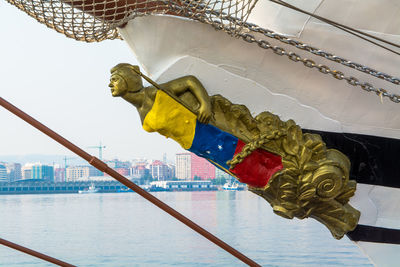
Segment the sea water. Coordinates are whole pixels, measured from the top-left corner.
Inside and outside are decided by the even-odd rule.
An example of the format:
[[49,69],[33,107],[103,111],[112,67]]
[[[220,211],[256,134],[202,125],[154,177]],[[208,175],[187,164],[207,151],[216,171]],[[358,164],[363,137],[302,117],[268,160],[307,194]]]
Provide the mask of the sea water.
[[[96,194],[20,195],[0,195],[0,237],[78,266],[244,266],[244,264],[135,193],[100,193]],[[324,226],[312,219],[300,220],[288,220],[275,215],[266,201],[248,191],[214,191],[210,192],[156,192],[154,195],[250,258],[264,266],[372,266],[367,259],[352,242],[345,237],[341,240],[335,240]],[[0,245],[0,266],[53,266],[43,261]]]

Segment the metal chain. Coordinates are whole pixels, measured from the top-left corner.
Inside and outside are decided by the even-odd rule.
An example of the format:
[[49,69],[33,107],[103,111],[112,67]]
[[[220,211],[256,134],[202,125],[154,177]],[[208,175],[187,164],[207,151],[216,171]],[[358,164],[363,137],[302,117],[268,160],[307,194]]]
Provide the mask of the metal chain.
[[287,134],[278,130],[275,130],[270,133],[259,136],[259,138],[252,140],[243,147],[242,151],[235,155],[232,160],[230,160],[226,162],[230,167],[230,169],[233,169],[236,165],[240,163],[246,158],[254,151],[259,148],[261,148],[267,143],[279,139]]
[[[290,39],[282,35],[276,33],[270,30],[264,29],[254,24],[241,21],[238,19],[213,10],[205,10],[204,13],[193,13],[193,11],[176,6],[170,8],[177,10],[187,16],[204,23],[212,25],[217,30],[222,30],[231,35],[240,38],[249,43],[255,43],[260,47],[264,49],[272,49],[275,54],[282,56],[286,56],[291,60],[295,62],[301,61],[306,67],[313,68],[317,68],[322,74],[329,74],[333,77],[339,80],[345,80],[351,85],[356,86],[360,86],[364,91],[376,93],[380,98],[386,97],[395,103],[400,103],[400,95],[388,93],[387,89],[381,88],[375,88],[372,84],[365,82],[361,82],[356,78],[352,76],[346,76],[342,71],[334,70],[325,65],[317,64],[312,59],[303,58],[299,55],[292,52],[288,52],[282,47],[271,45],[268,41],[260,39],[256,39],[254,35],[237,30],[237,28],[224,24],[225,21],[231,24],[243,26],[251,31],[260,33],[267,37],[272,38],[325,58],[379,78],[383,79],[398,85],[400,84],[400,79],[372,69],[357,63],[352,62],[301,42]],[[215,19],[210,20],[207,15],[215,17]]]
[[288,44],[294,46],[299,49],[306,51],[318,56],[323,57],[329,60],[357,70],[359,71],[373,76],[395,84],[400,86],[400,78],[395,77],[390,75],[373,69],[358,63],[353,62],[344,58],[342,58],[309,45],[286,37],[286,36],[279,34],[267,29],[262,28],[254,24],[247,22],[243,25],[251,31],[260,33],[270,38],[275,39],[283,43]]
[[310,59],[304,58],[297,54],[292,52],[286,52],[284,48],[277,46],[271,45],[268,41],[264,40],[258,40],[252,35],[248,33],[238,33],[237,35],[245,41],[251,43],[256,43],[260,47],[266,49],[272,49],[274,53],[280,56],[287,56],[291,60],[295,62],[302,62],[306,67],[313,68],[317,68],[321,73],[325,74],[329,74],[333,77],[339,80],[345,80],[349,84],[355,86],[360,86],[364,90],[368,92],[375,92],[378,96],[383,97],[387,97],[392,101],[396,103],[400,103],[400,95],[392,94],[388,93],[388,91],[382,88],[377,88],[369,83],[365,82],[361,82],[356,78],[352,76],[347,76],[342,72],[337,70],[333,70],[326,65],[318,64],[314,61]]
[[[216,11],[210,11],[210,15],[218,16],[221,20],[225,20],[231,23],[240,25],[244,28],[246,28],[250,31],[260,33],[267,37],[278,40],[283,43],[288,44],[297,48],[311,53],[318,56],[325,58],[329,60],[357,70],[364,73],[371,75],[375,77],[392,83],[400,86],[400,78],[375,70],[371,68],[335,55],[331,53],[323,51],[320,49],[296,40],[291,39],[281,34],[276,33],[271,30],[262,28],[255,24],[241,21],[237,18],[220,13]],[[221,22],[214,20],[210,23],[200,17],[195,18],[212,25],[218,29],[223,29],[229,33],[234,36],[240,36],[238,29],[227,29]]]

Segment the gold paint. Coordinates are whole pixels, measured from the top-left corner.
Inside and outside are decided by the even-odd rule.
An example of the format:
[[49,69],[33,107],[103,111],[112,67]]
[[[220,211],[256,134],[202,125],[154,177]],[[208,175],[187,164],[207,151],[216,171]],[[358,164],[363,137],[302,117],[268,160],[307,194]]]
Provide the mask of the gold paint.
[[[158,86],[194,113],[201,122],[208,122],[218,128],[243,140],[246,144],[241,153],[235,156],[229,163],[232,167],[239,163],[248,155],[258,147],[282,156],[283,169],[273,175],[265,188],[250,188],[250,190],[268,201],[276,214],[289,219],[296,217],[302,219],[309,217],[316,219],[327,227],[335,238],[340,239],[345,233],[354,229],[361,213],[348,204],[350,197],[354,195],[356,188],[356,181],[349,181],[350,160],[343,154],[335,149],[327,149],[320,136],[315,134],[303,134],[301,128],[292,120],[284,122],[270,112],[263,112],[253,118],[246,106],[233,104],[221,95],[216,95],[209,97],[206,91],[199,81],[193,76],[185,76]],[[133,68],[137,68],[128,64],[120,64],[112,69],[111,85],[113,96],[121,96],[136,107],[143,122],[146,115],[153,107],[157,89],[153,86],[143,87],[140,77]],[[118,81],[119,77],[126,82]]]
[[[158,132],[163,135],[172,138],[181,145],[184,149],[188,149],[191,147],[195,132],[196,124],[196,116],[165,93],[163,91],[159,90],[156,95],[155,101],[151,109],[146,116],[143,123],[143,129],[149,132]],[[181,124],[181,120],[185,120],[185,124]]]
[[354,195],[356,188],[356,181],[349,181],[350,160],[342,153],[334,149],[327,149],[320,136],[315,134],[303,134],[300,127],[295,124],[293,120],[282,122],[279,117],[268,112],[263,112],[254,118],[262,134],[255,138],[244,147],[242,152],[237,155],[231,160],[231,165],[237,164],[253,151],[258,148],[263,148],[270,151],[277,151],[282,157],[283,169],[273,175],[265,188],[249,188],[249,190],[266,199],[271,205],[275,213],[283,217],[291,219],[295,217],[302,219],[311,217],[326,225],[336,239],[342,238],[345,233],[354,229],[359,219],[360,212],[348,204],[350,197]]
[[[142,125],[147,114],[151,109],[156,98],[157,88],[153,86],[145,87],[143,86],[141,78],[138,74],[139,70],[138,66],[134,66],[126,63],[120,63],[111,69],[111,77],[109,86],[114,97],[119,96],[136,107],[139,113],[142,123]],[[212,115],[210,99],[205,89],[196,77],[192,76],[185,76],[169,82],[159,85],[160,89],[176,100],[191,111],[197,115],[197,119],[203,123],[208,123]],[[118,82],[119,78],[123,79],[126,83]]]

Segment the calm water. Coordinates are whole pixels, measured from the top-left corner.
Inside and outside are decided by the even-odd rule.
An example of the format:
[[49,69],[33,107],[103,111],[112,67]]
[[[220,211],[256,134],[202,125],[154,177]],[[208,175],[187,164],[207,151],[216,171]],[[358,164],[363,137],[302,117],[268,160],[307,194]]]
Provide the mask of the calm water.
[[[121,194],[63,195],[30,195],[0,196],[0,237],[79,266],[244,266],[241,262],[143,199],[135,193],[119,193]],[[328,231],[321,225],[313,220],[287,220],[274,215],[268,203],[250,192],[157,192],[156,196],[263,266],[371,266],[365,256],[346,238],[339,241],[333,239]],[[52,266],[41,261],[0,245],[0,266]]]

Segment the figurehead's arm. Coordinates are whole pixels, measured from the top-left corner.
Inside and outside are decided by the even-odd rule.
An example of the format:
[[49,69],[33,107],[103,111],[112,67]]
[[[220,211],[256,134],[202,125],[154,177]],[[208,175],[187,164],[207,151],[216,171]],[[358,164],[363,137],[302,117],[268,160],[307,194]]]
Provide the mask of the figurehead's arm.
[[197,116],[198,120],[202,123],[208,123],[211,117],[212,113],[210,98],[207,92],[201,83],[196,77],[192,76],[185,76],[180,78],[179,78],[161,85],[162,88],[177,96],[178,97],[187,91],[190,91],[197,99],[200,105]]

